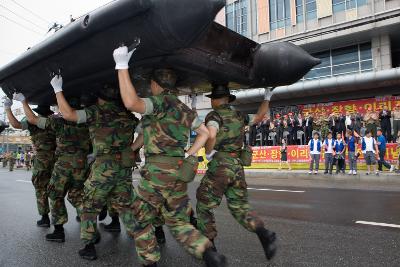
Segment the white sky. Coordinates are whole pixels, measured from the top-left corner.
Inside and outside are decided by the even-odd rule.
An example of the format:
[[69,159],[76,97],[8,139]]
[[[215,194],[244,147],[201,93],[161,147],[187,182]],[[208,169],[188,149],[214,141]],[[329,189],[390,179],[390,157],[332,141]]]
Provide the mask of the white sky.
[[[71,15],[76,18],[90,11],[111,1],[112,0],[20,0],[0,0],[0,68],[17,57],[29,47],[31,47],[47,37],[47,29],[55,22],[63,24],[67,24]],[[0,91],[0,97],[4,96],[4,92]],[[18,108],[16,104],[13,108]],[[3,111],[1,107],[0,112]]]

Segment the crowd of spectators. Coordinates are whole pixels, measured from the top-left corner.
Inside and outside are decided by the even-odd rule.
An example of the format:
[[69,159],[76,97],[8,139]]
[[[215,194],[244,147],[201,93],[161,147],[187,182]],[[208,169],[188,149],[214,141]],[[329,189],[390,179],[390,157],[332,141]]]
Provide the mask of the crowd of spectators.
[[349,129],[353,135],[357,137],[359,142],[361,142],[360,138],[365,136],[368,130],[373,137],[377,137],[377,129],[382,128],[382,134],[386,139],[388,143],[396,142],[400,128],[400,104],[397,104],[391,112],[386,105],[379,111],[373,111],[371,107],[364,114],[345,112],[347,113],[333,113],[328,115],[323,113],[319,114],[305,114],[290,112],[286,114],[276,114],[270,119],[266,117],[261,123],[251,126],[246,129],[246,142],[252,146],[273,146],[282,145],[282,139],[286,140],[287,145],[307,145],[316,131],[319,135],[319,139],[324,140],[330,131],[335,138],[339,132],[343,137]]

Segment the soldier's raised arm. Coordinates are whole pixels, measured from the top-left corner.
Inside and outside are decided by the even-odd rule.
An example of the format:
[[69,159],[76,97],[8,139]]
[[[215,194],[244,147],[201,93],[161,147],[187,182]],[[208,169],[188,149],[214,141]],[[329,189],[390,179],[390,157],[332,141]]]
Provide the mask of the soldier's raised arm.
[[9,122],[13,128],[18,129],[22,129],[22,125],[20,121],[18,121],[12,112],[11,108],[13,103],[13,102],[11,99],[7,98],[4,103],[4,106]]
[[128,51],[128,47],[124,46],[114,50],[113,56],[116,64],[116,70],[118,70],[118,75],[120,91],[123,102],[125,106],[128,110],[142,114],[146,113],[146,105],[144,100],[138,96],[135,88],[132,83],[129,73],[128,68],[129,70],[129,62],[131,58],[133,53],[136,50],[132,50],[131,52]]
[[65,120],[74,122],[78,122],[79,117],[78,116],[77,111],[70,106],[65,97],[63,93],[63,87],[62,89],[63,84],[63,80],[61,75],[58,75],[54,76],[50,83],[52,86],[56,97],[59,110]]
[[24,112],[29,123],[34,125],[38,125],[39,121],[40,118],[34,114],[34,113],[30,107],[25,97],[22,93],[14,93],[13,98],[15,100],[21,102],[23,106]]
[[272,89],[265,89],[264,100],[259,108],[257,113],[254,117],[251,124],[256,124],[260,123],[263,119],[266,114],[269,119],[270,115],[269,113],[270,109],[269,105],[272,95],[273,97],[273,93]]

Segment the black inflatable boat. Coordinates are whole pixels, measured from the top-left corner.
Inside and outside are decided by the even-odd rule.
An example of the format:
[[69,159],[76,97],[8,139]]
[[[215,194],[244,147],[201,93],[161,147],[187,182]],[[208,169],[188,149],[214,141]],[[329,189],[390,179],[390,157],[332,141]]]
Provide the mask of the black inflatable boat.
[[176,70],[179,78],[178,85],[181,94],[209,91],[211,82],[229,83],[233,89],[288,85],[294,83],[306,74],[319,60],[312,57],[302,49],[290,43],[279,43],[260,45],[214,22],[215,15],[225,6],[225,0],[117,0],[82,17],[66,26],[41,43],[33,47],[16,59],[0,69],[0,85],[5,93],[9,96],[16,91],[24,93],[32,104],[55,104],[55,99],[49,82],[51,73],[60,71],[64,79],[64,92],[71,95],[78,95],[85,91],[96,91],[105,83],[117,84],[112,55],[113,50],[121,44],[131,45],[137,37],[142,41],[131,61],[131,73],[137,88],[142,95],[148,94],[148,75],[154,68],[167,67]]

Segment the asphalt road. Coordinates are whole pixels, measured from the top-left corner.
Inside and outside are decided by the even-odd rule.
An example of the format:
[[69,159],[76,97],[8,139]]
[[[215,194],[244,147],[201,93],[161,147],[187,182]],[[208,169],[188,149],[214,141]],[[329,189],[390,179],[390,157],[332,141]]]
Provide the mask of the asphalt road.
[[[356,189],[351,190],[328,188],[282,187],[262,185],[258,182],[256,186],[249,185],[251,202],[270,228],[278,233],[279,241],[279,251],[274,261],[267,264],[258,240],[255,235],[247,232],[235,222],[224,204],[216,211],[219,234],[216,243],[219,251],[227,256],[230,266],[238,267],[279,266],[400,266],[400,190],[380,191]],[[139,266],[135,255],[133,242],[125,233],[117,234],[102,233],[102,241],[97,247],[99,259],[93,263],[78,258],[77,250],[82,246],[79,239],[79,225],[75,220],[75,212],[69,205],[70,220],[66,226],[66,242],[62,244],[48,243],[44,237],[48,230],[35,227],[35,222],[38,218],[37,214],[33,188],[30,182],[30,173],[23,171],[16,171],[12,173],[0,168],[0,266]],[[203,266],[201,262],[193,259],[173,240],[167,230],[167,245],[162,248],[162,259],[159,266],[163,267],[194,266]],[[389,224],[382,226],[359,224],[355,221],[375,222]],[[198,183],[193,183],[190,188],[192,198]]]

